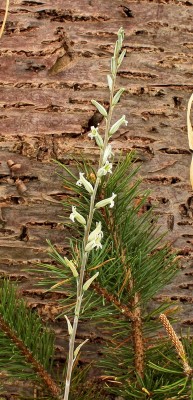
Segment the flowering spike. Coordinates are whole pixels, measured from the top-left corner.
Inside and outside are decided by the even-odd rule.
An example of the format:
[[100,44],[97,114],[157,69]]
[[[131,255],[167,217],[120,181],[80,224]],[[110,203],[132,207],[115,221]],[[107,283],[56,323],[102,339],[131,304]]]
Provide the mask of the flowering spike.
[[[100,149],[99,165],[94,176],[94,180],[81,173],[77,185],[83,185],[86,190],[91,194],[90,204],[88,210],[87,220],[80,214],[76,210],[75,206],[72,207],[72,213],[69,215],[71,220],[80,222],[84,227],[84,236],[79,256],[80,260],[79,264],[80,268],[77,273],[76,267],[73,263],[69,265],[76,277],[77,289],[77,295],[75,305],[75,316],[73,326],[73,332],[70,338],[69,345],[69,353],[65,387],[64,400],[69,400],[71,377],[75,360],[82,346],[87,340],[82,343],[74,350],[75,346],[75,342],[78,323],[81,313],[82,302],[86,293],[92,283],[97,277],[99,272],[89,278],[85,278],[88,259],[91,251],[94,249],[102,249],[101,243],[103,236],[101,222],[96,223],[95,229],[91,231],[93,223],[94,212],[101,207],[107,206],[112,207],[114,206],[115,193],[110,197],[97,202],[96,198],[100,195],[100,191],[103,190],[101,186],[101,177],[108,173],[112,173],[112,164],[110,160],[113,154],[109,141],[112,134],[117,131],[122,124],[127,122],[124,116],[111,127],[111,120],[114,107],[118,102],[123,91],[123,89],[118,90],[116,94],[114,91],[117,71],[120,63],[125,53],[121,52],[121,48],[124,36],[124,32],[121,27],[118,32],[118,37],[114,49],[114,53],[111,59],[111,70],[107,76],[107,80],[110,94],[108,113],[104,106],[95,100],[91,102],[106,120],[104,132],[104,137],[100,136],[101,130],[96,127],[92,126],[88,136],[92,139],[94,138],[96,143]],[[71,333],[71,326],[67,320],[69,332]]]

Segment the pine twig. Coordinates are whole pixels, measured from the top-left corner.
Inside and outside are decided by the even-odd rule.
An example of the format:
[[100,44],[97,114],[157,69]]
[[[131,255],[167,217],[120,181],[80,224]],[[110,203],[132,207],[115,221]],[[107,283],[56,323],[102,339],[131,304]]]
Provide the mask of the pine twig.
[[113,295],[107,291],[108,290],[100,286],[101,285],[97,282],[93,282],[91,286],[96,292],[104,297],[106,301],[107,301],[115,306],[123,315],[127,317],[132,321],[134,321],[133,313],[132,313],[128,307],[120,302],[115,295]]
[[[125,310],[125,315],[129,316],[132,322],[132,334],[134,350],[135,369],[137,374],[142,378],[144,374],[144,343],[142,330],[142,326],[141,309],[139,305],[139,300],[140,298],[139,293],[134,293],[133,298],[131,301],[131,310],[126,306],[122,307],[120,311]],[[123,266],[125,270],[125,278],[119,292],[120,294],[127,285],[128,292],[132,291],[134,286],[134,282],[133,280],[130,266],[126,266],[126,250],[122,246],[120,239],[117,234],[112,215],[108,217],[105,209],[104,216],[106,220],[107,227],[109,224],[111,234],[117,249],[120,249],[120,257]],[[111,301],[114,300],[113,303],[116,305],[117,302],[112,298]],[[121,305],[119,301],[118,307],[119,310]]]
[[133,335],[133,339],[135,354],[135,368],[138,375],[142,378],[144,375],[144,343],[142,329],[142,328],[141,307],[137,304],[139,304],[139,294],[135,292],[132,304],[133,313],[132,311],[133,317],[132,327]]

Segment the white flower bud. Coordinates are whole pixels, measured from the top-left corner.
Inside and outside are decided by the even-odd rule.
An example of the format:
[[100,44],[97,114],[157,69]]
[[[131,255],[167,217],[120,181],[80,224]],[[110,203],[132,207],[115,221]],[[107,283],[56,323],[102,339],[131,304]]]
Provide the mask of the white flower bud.
[[116,69],[117,69],[116,65],[116,61],[114,57],[112,57],[111,60],[111,71],[112,75],[115,75],[116,73]]
[[71,213],[69,218],[74,222],[75,222],[75,218],[80,224],[85,225],[86,225],[86,221],[84,217],[76,211],[76,207],[74,206],[72,206],[72,213]]
[[95,240],[91,240],[93,241],[89,241],[85,247],[85,251],[88,252],[89,252],[95,248]]
[[88,134],[88,138],[89,136],[92,140],[94,137],[97,144],[100,148],[103,148],[104,142],[103,144],[103,140],[101,136],[98,131],[98,128],[95,128],[93,125],[91,128],[91,132]]
[[85,179],[84,177],[84,173],[79,173],[79,175],[80,179],[76,182],[76,185],[81,186],[83,185],[87,191],[91,194],[93,193],[93,188],[90,182]]
[[118,68],[120,66],[125,56],[126,52],[126,50],[123,50],[118,59]]
[[125,115],[124,115],[110,128],[109,135],[110,136],[116,132],[120,127],[123,124],[127,125],[128,123],[129,122],[125,119]]
[[105,108],[98,102],[95,100],[91,100],[92,104],[95,105],[95,106],[101,114],[105,117],[107,117],[107,112]]
[[85,247],[85,251],[88,252],[89,252],[95,248],[97,249],[102,248],[101,240],[103,235],[102,231],[101,234],[100,234],[94,239],[88,242],[86,246]]
[[119,36],[121,36],[123,41],[124,37],[124,29],[121,27],[120,27],[117,33],[119,39]]
[[113,193],[112,192],[112,196],[109,198],[103,200],[97,203],[96,202],[95,208],[98,208],[96,209],[103,207],[104,207],[109,204],[110,206],[108,207],[112,208],[114,205],[114,199],[117,195]]
[[118,53],[119,55],[120,47],[118,41],[116,41],[114,51],[114,57],[116,60]]
[[119,89],[118,91],[113,98],[112,103],[113,106],[117,104],[121,96],[125,89],[123,88]]
[[113,83],[113,81],[111,75],[107,75],[107,79],[110,92],[112,91]]
[[96,224],[96,228],[89,234],[88,241],[89,242],[96,239],[98,235],[102,235],[103,237],[103,234],[101,228],[101,222],[97,222]]
[[121,27],[118,32],[118,40],[119,52],[120,50],[121,49],[124,37],[124,31],[122,27]]

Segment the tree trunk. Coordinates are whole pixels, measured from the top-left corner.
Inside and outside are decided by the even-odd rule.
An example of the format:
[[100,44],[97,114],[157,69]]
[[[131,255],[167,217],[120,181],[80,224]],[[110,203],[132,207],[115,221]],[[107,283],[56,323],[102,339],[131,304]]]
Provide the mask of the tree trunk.
[[[40,289],[32,289],[32,283],[37,281],[36,273],[27,274],[23,268],[34,268],[37,261],[44,261],[48,259],[46,242],[48,238],[62,250],[68,248],[68,233],[61,218],[63,211],[60,201],[68,194],[56,172],[56,167],[51,159],[56,159],[70,165],[74,155],[84,154],[86,158],[93,161],[97,156],[97,149],[87,137],[91,125],[104,124],[91,102],[93,98],[108,105],[108,94],[106,76],[109,70],[109,63],[117,32],[121,25],[125,31],[125,46],[127,54],[119,72],[118,85],[126,89],[114,118],[125,114],[129,125],[119,130],[113,138],[113,145],[116,154],[129,152],[132,148],[137,151],[138,162],[142,163],[140,174],[143,181],[142,186],[151,190],[150,203],[155,205],[162,231],[169,230],[168,239],[179,252],[182,262],[182,268],[176,279],[156,298],[158,302],[165,298],[176,300],[182,305],[180,317],[181,325],[191,327],[193,323],[192,302],[193,273],[192,268],[193,234],[192,223],[193,197],[189,181],[190,156],[186,130],[186,111],[188,99],[193,90],[193,40],[192,36],[193,2],[180,0],[152,1],[92,0],[20,1],[11,2],[5,33],[1,40],[0,61],[0,85],[1,89],[0,104],[1,133],[0,140],[0,225],[0,242],[1,274],[9,275],[14,280],[19,280],[21,289],[31,307],[37,308],[44,318],[53,321],[57,313],[56,300],[61,295],[57,292],[46,294]],[[63,322],[55,325],[58,336],[58,347],[63,358]],[[100,342],[96,332],[87,327],[79,330],[79,338],[90,335],[94,342]],[[1,2],[0,16],[3,21],[5,3]],[[91,356],[88,351],[86,361]]]

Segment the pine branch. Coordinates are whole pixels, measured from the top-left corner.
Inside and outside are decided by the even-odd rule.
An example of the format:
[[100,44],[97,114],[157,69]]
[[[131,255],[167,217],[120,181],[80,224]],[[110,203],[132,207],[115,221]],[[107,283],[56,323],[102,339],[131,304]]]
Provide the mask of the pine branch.
[[55,398],[59,398],[58,397],[61,391],[60,389],[55,383],[52,378],[38,361],[34,358],[33,354],[29,350],[24,344],[23,341],[18,338],[16,334],[3,319],[0,315],[0,326],[1,328],[4,332],[15,344],[24,356],[26,360],[30,365],[32,367],[33,367],[36,372],[40,377],[45,384],[45,386]]
[[133,314],[128,307],[120,302],[116,296],[108,292],[106,288],[99,286],[101,285],[97,282],[93,282],[91,285],[91,289],[92,288],[101,296],[105,298],[106,301],[114,305],[120,312],[122,314],[128,318],[132,321],[134,321],[134,318]]
[[[143,329],[141,313],[140,302],[140,293],[135,292],[131,300],[130,304],[130,318],[132,322],[132,335],[134,350],[135,369],[138,376],[142,378],[144,375],[144,350]],[[125,274],[123,282],[119,291],[119,295],[127,286],[128,293],[134,290],[134,281],[132,275],[132,271],[130,265],[128,265],[126,257],[126,250],[123,245],[116,229],[116,222],[113,218],[112,213],[107,216],[107,212],[104,208],[104,218],[106,223],[109,227],[110,234],[115,243],[115,247],[118,249]],[[128,311],[129,307],[126,307]]]
[[139,297],[138,293],[135,293],[133,300],[131,304],[133,311],[132,333],[134,348],[135,369],[137,374],[142,378],[144,375],[144,345],[143,330],[141,313],[141,309],[139,305]]
[[[16,376],[20,379],[35,379],[39,381],[43,384],[45,390],[50,392],[52,398],[58,398],[61,391],[60,389],[54,381],[49,372],[51,370],[54,347],[54,335],[48,330],[46,326],[43,326],[39,316],[28,309],[23,300],[19,297],[15,287],[6,279],[1,282],[0,295],[0,341],[1,353],[5,363],[7,358],[7,362],[6,369],[10,375]],[[1,360],[0,369],[4,370],[5,368]]]

